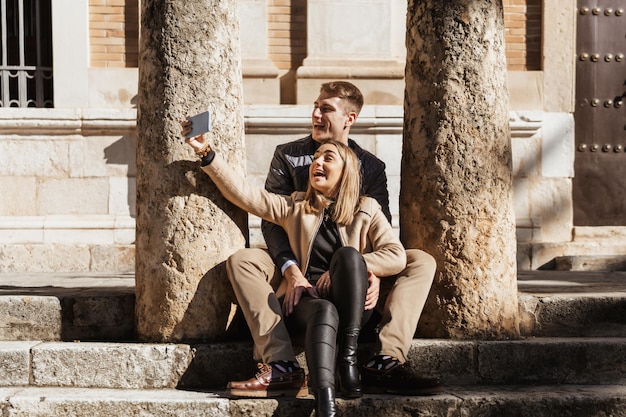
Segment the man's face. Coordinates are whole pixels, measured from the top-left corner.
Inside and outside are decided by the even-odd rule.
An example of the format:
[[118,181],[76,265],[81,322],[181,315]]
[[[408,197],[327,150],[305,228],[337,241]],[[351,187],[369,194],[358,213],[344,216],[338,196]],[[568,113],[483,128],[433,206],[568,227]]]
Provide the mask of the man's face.
[[312,115],[312,136],[315,141],[322,143],[332,139],[333,140],[339,141],[347,144],[349,130],[351,125],[356,119],[356,113],[352,112],[346,112],[343,100],[335,96],[331,96],[326,93],[321,93],[314,104],[314,109]]

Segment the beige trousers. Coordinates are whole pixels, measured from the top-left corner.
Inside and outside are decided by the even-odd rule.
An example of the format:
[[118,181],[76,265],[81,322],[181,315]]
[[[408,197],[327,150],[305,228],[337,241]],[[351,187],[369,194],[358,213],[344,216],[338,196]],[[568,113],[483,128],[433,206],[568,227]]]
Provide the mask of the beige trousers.
[[[250,329],[255,344],[254,358],[265,363],[281,360],[296,360],[289,335],[282,316],[281,307],[278,299],[285,294],[286,284],[268,252],[263,249],[243,249],[230,256],[227,262],[227,272],[242,312]],[[404,271],[394,277],[382,277],[379,300],[376,308],[382,316],[379,328],[379,353],[398,357],[402,363],[406,361],[411,343],[424,305],[431,287],[436,268],[436,262],[432,256],[423,251],[415,249],[407,249],[407,265]]]
[[432,256],[422,250],[414,249],[406,249],[407,265],[403,271],[394,277],[381,277],[381,287],[379,300],[375,309],[383,316],[379,328],[379,354],[395,356],[403,363],[408,359],[408,354],[422,311],[427,299],[434,277],[436,269],[436,261]]

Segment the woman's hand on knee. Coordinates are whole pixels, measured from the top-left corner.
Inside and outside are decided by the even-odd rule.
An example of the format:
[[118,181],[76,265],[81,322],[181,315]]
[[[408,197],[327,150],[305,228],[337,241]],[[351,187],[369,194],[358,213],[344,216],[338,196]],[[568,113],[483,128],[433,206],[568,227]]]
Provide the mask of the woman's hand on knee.
[[380,279],[374,274],[370,271],[368,271],[368,288],[366,294],[364,309],[366,310],[370,310],[374,309],[378,301],[379,296],[380,292]]
[[316,288],[317,292],[321,297],[328,298],[329,294],[330,294],[331,282],[330,272],[326,271],[321,275],[316,284]]

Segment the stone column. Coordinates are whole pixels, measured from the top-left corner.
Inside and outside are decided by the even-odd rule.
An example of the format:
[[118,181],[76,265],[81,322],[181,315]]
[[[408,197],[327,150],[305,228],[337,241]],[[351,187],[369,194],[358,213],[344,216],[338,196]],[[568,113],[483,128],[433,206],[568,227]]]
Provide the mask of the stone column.
[[438,272],[418,330],[425,336],[459,338],[505,338],[519,336],[516,267],[516,242],[512,193],[512,164],[508,115],[508,100],[502,0],[409,0],[407,21],[407,56],[405,110],[400,202],[401,238],[407,247],[423,248],[437,258]]
[[353,79],[363,93],[366,105],[377,104],[398,105],[402,103],[404,91],[404,64],[405,52],[403,31],[405,22],[406,0],[307,0],[307,57],[297,72],[297,103],[302,104],[311,104],[318,95],[321,83],[332,80]]
[[198,159],[182,140],[180,123],[185,117],[208,109],[212,113],[213,124],[209,137],[212,145],[240,171],[245,171],[242,93],[238,16],[238,2],[234,0],[142,0],[142,20],[139,68],[137,164],[136,289],[137,332],[142,340],[153,341],[209,340],[218,338],[224,332],[230,311],[232,294],[223,263],[231,253],[244,246],[247,236],[247,215],[225,201],[206,175],[200,171]]

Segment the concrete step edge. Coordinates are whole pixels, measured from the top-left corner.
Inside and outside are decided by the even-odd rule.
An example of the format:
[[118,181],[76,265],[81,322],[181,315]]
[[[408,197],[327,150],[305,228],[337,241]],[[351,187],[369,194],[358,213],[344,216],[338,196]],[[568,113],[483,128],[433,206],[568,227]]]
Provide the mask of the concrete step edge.
[[[244,415],[252,417],[281,415],[286,416],[309,416],[313,414],[313,397],[305,399],[229,399],[220,392],[207,392],[172,390],[128,390],[65,388],[0,388],[0,411],[9,416],[52,417],[62,416],[93,417],[117,415],[168,416],[240,416]],[[337,400],[340,416],[386,416],[419,415],[439,416],[462,415],[500,416],[505,415],[545,417],[562,416],[605,416],[626,417],[626,385],[608,385],[598,386],[580,385],[574,386],[534,386],[446,387],[440,395],[422,397],[406,397],[382,395],[368,396],[355,400]]]

